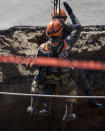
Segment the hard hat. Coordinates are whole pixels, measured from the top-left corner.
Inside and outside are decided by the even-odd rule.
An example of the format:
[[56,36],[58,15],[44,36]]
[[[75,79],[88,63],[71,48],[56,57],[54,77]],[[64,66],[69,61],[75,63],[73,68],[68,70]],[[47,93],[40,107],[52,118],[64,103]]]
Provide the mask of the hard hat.
[[57,11],[52,13],[52,15],[51,13],[52,19],[57,19],[55,18],[60,19],[64,22],[66,21],[67,17],[65,11],[62,9],[57,8]]
[[47,35],[50,36],[60,36],[63,29],[63,23],[58,20],[54,19],[55,20],[51,20],[47,26]]

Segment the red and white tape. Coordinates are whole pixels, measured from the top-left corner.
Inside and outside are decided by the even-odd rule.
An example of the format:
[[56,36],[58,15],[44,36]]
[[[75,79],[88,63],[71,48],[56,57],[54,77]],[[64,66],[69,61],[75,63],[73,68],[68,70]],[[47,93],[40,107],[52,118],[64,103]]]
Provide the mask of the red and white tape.
[[75,60],[69,61],[71,60],[63,59],[52,58],[42,57],[38,57],[34,59],[27,57],[15,56],[13,55],[9,56],[5,56],[1,55],[0,58],[0,63],[9,63],[24,64],[28,64],[32,62],[32,60],[34,65],[44,66],[42,65],[47,66],[53,66],[62,67],[66,67],[71,68],[69,67],[80,68],[86,69],[97,70],[105,70],[105,63],[95,61],[91,60],[92,61]]

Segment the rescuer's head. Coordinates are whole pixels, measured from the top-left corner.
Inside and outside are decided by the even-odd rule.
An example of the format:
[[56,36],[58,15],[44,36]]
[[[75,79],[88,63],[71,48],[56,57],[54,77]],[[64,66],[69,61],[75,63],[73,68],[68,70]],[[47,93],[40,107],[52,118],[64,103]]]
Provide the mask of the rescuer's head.
[[47,28],[47,35],[50,37],[53,44],[55,43],[55,47],[57,43],[58,43],[62,36],[62,32],[64,27],[63,23],[57,19],[53,19],[55,20],[52,20],[48,23]]

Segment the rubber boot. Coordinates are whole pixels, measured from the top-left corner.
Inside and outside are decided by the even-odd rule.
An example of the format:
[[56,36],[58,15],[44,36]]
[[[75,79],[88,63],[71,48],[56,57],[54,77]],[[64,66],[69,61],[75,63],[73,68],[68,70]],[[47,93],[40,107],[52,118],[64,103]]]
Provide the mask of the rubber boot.
[[103,105],[97,102],[93,99],[92,98],[89,102],[89,107],[92,108],[101,108],[102,106]]
[[64,121],[66,122],[71,121],[76,119],[76,114],[72,113],[74,103],[67,103],[66,105],[66,109],[65,114],[63,118],[63,122]]
[[44,105],[44,107],[39,113],[40,116],[47,116],[47,115],[51,114],[51,101],[49,100],[45,100]]

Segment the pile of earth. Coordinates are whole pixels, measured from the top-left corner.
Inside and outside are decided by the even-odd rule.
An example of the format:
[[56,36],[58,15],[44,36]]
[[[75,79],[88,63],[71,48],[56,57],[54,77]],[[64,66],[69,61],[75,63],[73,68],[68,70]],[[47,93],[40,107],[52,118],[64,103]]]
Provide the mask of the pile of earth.
[[[30,97],[22,96],[12,96],[0,95],[0,127],[2,131],[10,130],[11,131],[35,130],[40,131],[66,131],[70,130],[74,131],[76,130],[85,131],[83,130],[89,131],[87,130],[94,131],[92,130],[99,131],[105,131],[105,113],[104,109],[105,105],[105,101],[103,99],[97,100],[103,104],[103,108],[99,109],[90,109],[88,106],[88,100],[78,99],[77,105],[75,109],[75,113],[77,113],[77,120],[70,122],[66,123],[62,122],[62,118],[64,114],[65,108],[65,101],[60,99],[54,99],[52,105],[53,110],[53,115],[45,117],[36,116],[32,116],[25,111],[30,103]],[[44,34],[46,27],[31,27],[14,27],[7,30],[0,30],[0,55],[16,55],[24,57],[29,57],[34,58],[37,53],[37,49],[40,44],[46,42],[49,38]],[[79,38],[72,50],[71,55],[74,59],[92,60],[104,62],[105,58],[105,26],[97,25],[99,26],[87,26],[83,27],[83,29]],[[0,63],[0,92],[4,91],[13,92],[30,93],[30,89],[33,78],[35,71],[26,70],[26,65],[11,64],[5,63]],[[95,95],[105,95],[105,72],[103,71],[89,70],[85,70],[86,76],[92,88]],[[39,101],[38,109],[40,110],[42,106],[42,97]],[[80,90],[79,95],[84,94]]]

